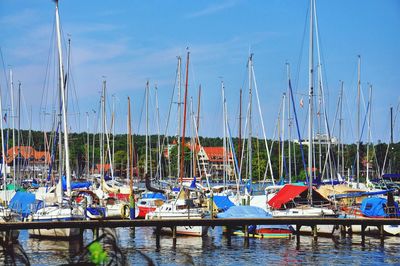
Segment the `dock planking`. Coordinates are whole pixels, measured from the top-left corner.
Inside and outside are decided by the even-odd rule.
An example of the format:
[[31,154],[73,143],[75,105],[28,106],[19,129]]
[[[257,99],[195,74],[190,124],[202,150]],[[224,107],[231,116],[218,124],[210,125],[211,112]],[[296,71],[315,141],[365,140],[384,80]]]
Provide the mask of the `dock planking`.
[[0,231],[32,229],[76,228],[84,229],[107,228],[130,227],[163,227],[186,226],[229,226],[262,225],[289,225],[304,226],[327,225],[342,225],[347,226],[354,225],[371,226],[394,225],[400,225],[400,219],[397,218],[393,219],[371,218],[359,219],[335,218],[263,218],[259,219],[245,218],[239,219],[168,219],[140,220],[88,220],[40,222],[5,222],[0,223]]

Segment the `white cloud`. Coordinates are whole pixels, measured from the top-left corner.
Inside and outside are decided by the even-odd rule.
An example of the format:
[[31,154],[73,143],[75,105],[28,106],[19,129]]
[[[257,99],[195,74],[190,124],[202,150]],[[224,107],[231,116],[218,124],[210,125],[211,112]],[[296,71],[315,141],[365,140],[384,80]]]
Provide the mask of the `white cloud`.
[[194,18],[198,17],[205,16],[219,12],[226,9],[234,7],[236,5],[236,1],[224,1],[226,2],[211,5],[202,10],[189,14],[184,17],[189,18]]

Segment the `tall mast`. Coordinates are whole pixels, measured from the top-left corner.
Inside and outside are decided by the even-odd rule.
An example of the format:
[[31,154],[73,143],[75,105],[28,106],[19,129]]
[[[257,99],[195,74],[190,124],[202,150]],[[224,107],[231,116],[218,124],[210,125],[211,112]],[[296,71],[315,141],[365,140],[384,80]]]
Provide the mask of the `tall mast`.
[[312,188],[313,154],[313,97],[314,93],[313,88],[314,75],[313,64],[313,33],[314,29],[313,24],[314,4],[314,0],[310,0],[310,18],[309,41],[309,111],[308,136],[309,140],[308,159],[308,174],[309,192],[308,196],[311,206],[312,204]]
[[146,139],[145,143],[146,147],[145,158],[145,177],[148,173],[148,147],[149,145],[148,140],[149,136],[148,138],[149,131],[148,133],[149,122],[148,115],[149,117],[148,110],[149,92],[149,81],[147,81],[146,84]]
[[58,49],[59,65],[60,87],[62,103],[62,111],[63,121],[64,135],[65,157],[66,178],[67,184],[67,195],[71,195],[71,176],[69,160],[69,155],[68,132],[67,122],[66,105],[66,100],[65,102],[66,94],[64,80],[64,76],[62,56],[61,43],[61,37],[60,26],[58,6],[58,1],[56,1],[56,17],[57,39]]
[[[193,153],[194,158],[193,171],[193,176],[196,176],[197,169],[196,171],[197,165],[196,167],[197,161],[197,149],[196,151],[198,144],[198,134],[199,130],[200,114],[201,95],[201,85],[199,85],[198,97],[197,110],[197,114],[195,132],[195,137]],[[199,177],[201,177],[201,168],[199,165]]]
[[10,87],[11,105],[11,112],[12,126],[12,130],[13,148],[13,184],[15,185],[16,172],[16,168],[15,157],[16,157],[15,152],[15,128],[14,101],[14,92],[13,73],[11,68],[10,71]]
[[371,132],[371,125],[372,101],[372,85],[370,85],[369,90],[369,104],[368,121],[368,132],[367,149],[367,167],[366,180],[367,186],[369,183],[369,152]]
[[160,117],[159,112],[158,95],[158,89],[156,84],[155,89],[156,106],[157,118],[157,123],[158,143],[157,148],[158,146],[158,165],[157,169],[159,170],[159,177],[160,181],[162,179],[162,175],[161,152],[161,148],[160,131]]
[[322,120],[321,122],[322,116],[322,94],[321,77],[320,72],[321,74],[321,66],[322,65],[318,64],[317,78],[318,82],[317,81],[318,91],[318,109],[317,113],[318,119],[318,169],[319,173],[322,173],[322,153],[321,134],[321,130]]
[[360,104],[361,84],[361,58],[359,54],[358,59],[358,80],[357,85],[358,83],[357,90],[357,188],[359,188],[360,167]]
[[126,177],[128,182],[130,179],[130,174],[131,170],[130,169],[131,165],[130,162],[131,158],[130,149],[130,145],[129,145],[131,137],[129,135],[129,105],[130,99],[128,96],[128,107],[127,124],[127,133],[128,131],[127,138],[127,144],[126,148],[127,156],[127,164]]
[[249,79],[249,118],[248,123],[249,127],[248,136],[248,160],[249,164],[248,165],[248,179],[251,185],[252,181],[252,60],[253,54],[251,54],[249,58],[248,65],[249,73],[248,71]]
[[[288,121],[288,166],[289,178],[289,182],[290,184],[292,180],[291,161],[291,123],[290,104],[290,90],[288,87],[288,94],[287,101],[288,99],[287,105],[288,105],[287,109],[288,115],[287,113]],[[290,79],[290,67],[289,63],[286,63],[287,71],[287,76],[288,82]]]
[[226,105],[225,92],[224,83],[225,82],[221,81],[222,100],[222,104],[223,112],[222,111],[223,118],[223,162],[223,176],[224,184],[226,187],[227,181],[227,176],[226,172],[227,168],[227,159],[226,161],[227,156],[227,152],[226,135],[226,125],[227,123],[226,118],[226,114],[225,103]]
[[178,99],[177,101],[178,109],[178,118],[177,145],[177,170],[177,176],[180,177],[180,158],[181,148],[180,144],[181,138],[180,139],[181,133],[181,58],[179,55],[178,60],[177,72],[178,86],[178,91],[177,95]]
[[90,144],[89,127],[89,112],[86,112],[86,118],[87,134],[87,161],[86,165],[87,169],[87,175],[89,178],[90,174],[90,164],[89,166],[90,159]]
[[282,158],[281,163],[282,167],[281,171],[281,177],[283,177],[284,173],[284,167],[285,169],[284,162],[285,162],[284,158],[285,154],[284,155],[285,137],[285,113],[286,105],[285,107],[286,101],[286,93],[283,93],[282,104],[282,135],[281,140],[282,146],[281,144],[282,152],[281,150]]
[[188,87],[188,83],[189,57],[190,53],[188,51],[187,53],[186,71],[185,84],[184,104],[183,122],[182,137],[181,144],[182,152],[181,150],[180,169],[180,181],[181,185],[183,181],[184,169],[184,162],[185,140],[186,120],[186,109],[187,101]]
[[240,89],[240,93],[239,108],[239,124],[238,141],[238,162],[239,172],[241,172],[241,159],[242,141],[242,135],[241,137],[242,129],[241,121],[242,117],[242,89]]
[[20,131],[21,113],[21,82],[19,82],[18,87],[18,128],[17,141],[18,151],[17,170],[17,179],[20,184],[21,180],[21,173],[20,175],[21,167],[20,162],[21,156],[20,137]]
[[[112,154],[111,165],[114,169],[115,165],[115,96],[113,93],[112,98],[112,124]],[[113,177],[114,179],[114,174]]]
[[101,161],[101,187],[103,191],[104,176],[105,174],[106,151],[105,150],[105,130],[106,126],[105,119],[106,113],[105,109],[106,85],[106,80],[104,80],[103,83],[102,93],[101,102],[101,119],[102,127],[100,140],[100,144],[101,148],[100,147]]
[[[5,144],[4,146],[5,141],[3,129],[3,123],[2,116],[3,118],[2,109],[2,102],[1,87],[0,90],[0,117],[1,121],[0,122],[1,138],[2,148],[1,146],[2,157],[2,161],[1,172],[3,175],[3,190],[6,191],[6,187],[7,183],[6,184],[7,179],[6,168],[6,161]],[[6,200],[8,200],[7,198]]]
[[[135,207],[134,194],[133,183],[134,185],[133,176],[133,163],[128,165],[132,165],[132,167],[129,167],[129,173],[130,171],[129,177],[130,175],[129,186],[130,194],[129,198],[130,210],[130,219],[134,219],[136,215],[135,214]],[[129,160],[134,157],[133,154],[132,134],[131,129],[131,116],[130,103],[130,99],[128,95],[128,136],[129,156]]]
[[390,137],[390,144],[393,144],[393,107],[390,107],[390,128],[391,132]]
[[129,180],[130,195],[133,196],[133,162],[132,165],[129,161],[132,160],[133,156],[132,141],[131,122],[131,115],[130,102],[130,98],[128,95],[128,147],[129,151],[128,155],[129,157],[128,162],[129,166],[127,173],[129,173],[130,181]]
[[343,91],[344,83],[342,80],[341,83],[340,95],[339,100],[340,98],[339,107],[339,133],[338,150],[338,154],[337,158],[338,166],[338,171],[341,172],[342,175],[344,175],[344,170],[341,169],[344,167],[344,166],[340,159],[341,155],[341,150],[342,146],[341,145],[343,141],[342,138],[342,125],[343,121],[342,116],[342,111],[343,95]]

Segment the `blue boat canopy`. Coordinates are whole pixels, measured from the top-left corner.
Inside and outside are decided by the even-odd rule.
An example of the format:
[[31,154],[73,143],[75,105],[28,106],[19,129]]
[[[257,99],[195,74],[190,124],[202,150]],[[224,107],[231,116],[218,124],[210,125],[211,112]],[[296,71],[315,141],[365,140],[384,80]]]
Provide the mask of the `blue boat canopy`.
[[220,213],[217,214],[217,218],[272,218],[272,215],[267,212],[263,209],[259,207],[253,206],[247,206],[241,205],[243,206],[234,206],[230,207],[227,211]]
[[396,174],[390,173],[392,174],[383,174],[382,177],[383,179],[392,180],[400,180],[400,174]]
[[23,219],[24,218],[28,216],[30,214],[31,210],[30,206],[34,203],[35,203],[35,195],[31,193],[18,191],[11,200],[9,204],[9,208],[14,212],[22,214]]
[[[361,206],[361,210],[362,214],[368,217],[389,217],[389,215],[386,211],[387,205],[387,199],[383,198],[376,197],[373,197],[369,198],[365,198],[362,202]],[[394,201],[394,214],[398,216],[400,213],[398,204]]]
[[228,196],[213,196],[213,200],[215,205],[219,211],[226,211],[230,208],[236,205],[231,201],[230,200]]
[[151,199],[149,198],[154,199],[158,199],[167,200],[166,196],[164,194],[157,192],[158,193],[149,192],[148,193],[144,193],[142,196],[142,198]]
[[[76,189],[83,188],[87,189],[91,186],[91,182],[87,182],[89,181],[85,182],[71,182],[71,189]],[[66,191],[67,189],[66,180],[65,176],[62,176],[62,185],[63,191]]]

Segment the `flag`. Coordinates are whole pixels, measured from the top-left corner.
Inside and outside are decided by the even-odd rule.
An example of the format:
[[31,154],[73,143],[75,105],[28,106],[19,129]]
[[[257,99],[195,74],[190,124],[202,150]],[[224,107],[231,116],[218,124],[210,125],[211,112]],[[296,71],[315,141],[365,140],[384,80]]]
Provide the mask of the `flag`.
[[303,108],[304,104],[303,98],[301,98],[300,101],[300,107]]

